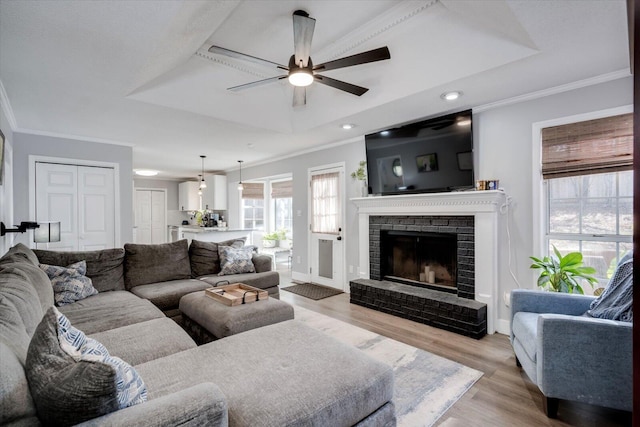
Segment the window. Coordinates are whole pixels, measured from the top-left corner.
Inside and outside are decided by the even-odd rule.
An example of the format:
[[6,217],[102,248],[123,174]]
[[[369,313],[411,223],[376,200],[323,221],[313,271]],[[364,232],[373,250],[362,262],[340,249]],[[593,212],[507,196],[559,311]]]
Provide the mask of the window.
[[242,222],[244,228],[263,230],[265,229],[264,202],[264,183],[243,183],[242,198]]
[[274,230],[286,230],[287,234],[291,234],[293,225],[292,192],[292,180],[290,179],[283,181],[271,182],[271,198],[272,198]]
[[339,172],[313,175],[311,179],[311,192],[312,204],[311,208],[312,220],[312,232],[319,233],[338,234],[340,226],[341,201],[339,191]]
[[[546,242],[549,253],[553,253],[553,245],[562,253],[580,251],[583,255],[585,264],[594,267],[599,282],[594,288],[605,287],[619,259],[632,248],[633,218],[632,121],[631,114],[617,116],[543,129],[542,134],[543,156],[543,174],[545,181],[547,208]],[[583,287],[585,293],[592,294],[594,290],[588,285]]]

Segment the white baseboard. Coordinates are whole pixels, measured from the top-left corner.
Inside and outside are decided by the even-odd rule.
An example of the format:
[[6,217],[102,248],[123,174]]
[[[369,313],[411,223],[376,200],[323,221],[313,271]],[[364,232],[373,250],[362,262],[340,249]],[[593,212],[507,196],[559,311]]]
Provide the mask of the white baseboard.
[[301,272],[292,271],[291,277],[293,281],[297,281],[305,283],[309,283],[311,281],[310,274],[300,273]]
[[510,327],[510,321],[506,319],[497,319],[496,326],[496,332],[507,335],[509,336],[511,332]]

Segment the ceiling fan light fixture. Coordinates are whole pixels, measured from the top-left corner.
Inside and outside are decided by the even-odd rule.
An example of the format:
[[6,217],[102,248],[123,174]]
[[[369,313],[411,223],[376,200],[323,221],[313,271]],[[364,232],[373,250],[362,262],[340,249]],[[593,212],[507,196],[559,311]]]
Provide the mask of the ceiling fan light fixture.
[[444,100],[448,101],[452,101],[456,100],[460,97],[462,96],[463,92],[459,91],[450,91],[442,94],[441,97]]
[[312,72],[306,68],[295,68],[290,71],[288,77],[289,82],[294,86],[303,87],[309,86],[313,83],[314,79]]

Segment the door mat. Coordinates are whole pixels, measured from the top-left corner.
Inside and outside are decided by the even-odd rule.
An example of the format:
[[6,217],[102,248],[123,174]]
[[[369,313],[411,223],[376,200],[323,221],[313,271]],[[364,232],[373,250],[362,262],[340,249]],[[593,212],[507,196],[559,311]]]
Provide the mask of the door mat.
[[288,291],[302,296],[314,300],[318,300],[344,293],[342,291],[332,288],[324,286],[308,283],[304,283],[282,288],[280,289],[283,290]]

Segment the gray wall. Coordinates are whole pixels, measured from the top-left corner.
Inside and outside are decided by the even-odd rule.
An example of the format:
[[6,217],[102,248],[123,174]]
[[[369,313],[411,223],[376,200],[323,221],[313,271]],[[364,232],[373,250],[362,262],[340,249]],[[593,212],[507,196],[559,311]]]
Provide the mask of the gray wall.
[[15,132],[14,137],[14,175],[14,218],[26,221],[29,217],[29,168],[28,161],[29,155],[37,155],[79,160],[99,161],[119,164],[120,182],[120,232],[121,244],[132,242],[133,212],[133,204],[132,147],[106,144],[87,141],[20,133]]
[[[14,224],[13,217],[13,178],[12,174],[13,160],[12,148],[13,146],[13,133],[8,121],[0,108],[0,129],[4,135],[5,139],[4,156],[4,173],[3,183],[0,187],[0,221],[4,222],[8,229]],[[23,237],[10,233],[0,238],[0,255],[5,253],[17,239]]]
[[[500,179],[500,185],[513,200],[509,215],[512,253],[511,269],[523,288],[535,288],[535,273],[529,269],[529,256],[536,255],[532,225],[535,211],[540,205],[540,200],[534,200],[532,194],[534,168],[540,168],[532,159],[533,149],[539,149],[539,141],[532,138],[534,123],[613,108],[632,105],[633,79],[629,77],[609,82],[522,102],[510,104],[474,113],[474,149],[477,162],[475,174],[477,179]],[[355,273],[346,275],[348,279],[356,278],[359,253],[356,209],[348,199],[358,195],[358,186],[348,175],[357,168],[359,161],[365,158],[364,139],[360,138],[356,141],[254,167],[243,167],[243,180],[255,179],[286,173],[293,173],[294,247],[293,271],[302,274],[308,274],[309,263],[307,251],[307,199],[308,193],[307,174],[310,167],[345,161],[347,186],[345,248],[347,269],[352,265]],[[503,295],[518,287],[509,270],[505,215],[503,215],[499,249],[499,326],[508,327],[509,309],[503,301]],[[237,190],[238,172],[229,172],[229,221],[232,226],[237,226],[239,211],[239,199]]]

